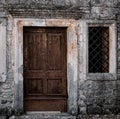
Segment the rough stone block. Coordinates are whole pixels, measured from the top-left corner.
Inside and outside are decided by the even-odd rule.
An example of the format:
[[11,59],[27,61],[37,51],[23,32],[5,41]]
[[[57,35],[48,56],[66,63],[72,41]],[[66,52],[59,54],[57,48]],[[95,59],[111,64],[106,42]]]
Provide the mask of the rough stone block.
[[5,4],[5,0],[0,0],[0,3]]
[[116,5],[117,1],[118,0],[92,0],[91,2],[91,6],[97,6],[104,7],[102,6],[107,7],[112,7]]
[[90,114],[103,114],[103,111],[102,107],[98,106],[89,106],[87,109],[87,113]]
[[11,4],[19,4],[19,0],[6,0],[6,3]]
[[0,119],[7,119],[6,116],[0,116]]

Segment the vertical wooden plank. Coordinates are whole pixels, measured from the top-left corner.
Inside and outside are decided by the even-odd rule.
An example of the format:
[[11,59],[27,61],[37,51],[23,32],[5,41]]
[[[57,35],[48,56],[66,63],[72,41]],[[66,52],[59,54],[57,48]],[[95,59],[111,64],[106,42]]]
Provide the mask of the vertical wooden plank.
[[48,58],[47,64],[48,62],[48,69],[51,70],[60,70],[61,68],[61,47],[60,49],[61,46],[60,41],[61,43],[60,38],[60,34],[57,34],[53,33],[55,34],[50,33],[47,35],[48,41],[48,54],[47,58],[48,56],[47,60]]

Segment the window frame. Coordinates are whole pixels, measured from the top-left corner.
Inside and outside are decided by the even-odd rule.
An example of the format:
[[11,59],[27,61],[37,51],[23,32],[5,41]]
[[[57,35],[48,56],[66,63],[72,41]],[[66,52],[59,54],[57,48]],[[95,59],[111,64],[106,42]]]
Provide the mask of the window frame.
[[[117,60],[116,55],[116,48],[117,50],[116,43],[116,28],[115,30],[116,25],[114,21],[114,24],[112,20],[111,22],[109,21],[106,23],[99,23],[99,22],[97,23],[93,23],[89,22],[88,24],[88,28],[91,27],[108,27],[109,29],[109,72],[107,73],[90,73],[87,67],[87,73],[90,75],[88,76],[90,79],[90,76],[93,80],[94,78],[97,79],[102,79],[100,78],[104,79],[108,79],[106,80],[111,79],[116,79],[116,73],[117,69],[116,68],[116,62],[117,62],[116,58]],[[88,55],[89,55],[88,51],[87,51],[87,57],[88,61],[87,62],[87,66],[90,66],[88,65],[89,63]],[[88,44],[89,37],[88,36],[87,43]],[[88,46],[87,44],[87,50],[88,50],[89,44]],[[87,31],[89,32],[88,29]]]
[[[113,80],[117,79],[117,65],[116,67],[117,61],[117,52],[116,54],[117,49],[117,45],[116,32],[117,34],[116,29],[116,24],[115,20],[80,20],[78,24],[81,29],[78,32],[78,34],[82,34],[79,39],[78,41],[79,45],[79,62],[81,62],[81,64],[79,66],[80,73],[79,75],[80,79],[85,80]],[[98,26],[103,27],[109,27],[109,43],[110,41],[109,48],[110,46],[109,55],[109,72],[107,73],[89,73],[88,65],[89,63],[88,54],[89,56],[88,47],[88,42],[89,38],[88,33],[89,32],[88,29],[90,27],[100,27]]]

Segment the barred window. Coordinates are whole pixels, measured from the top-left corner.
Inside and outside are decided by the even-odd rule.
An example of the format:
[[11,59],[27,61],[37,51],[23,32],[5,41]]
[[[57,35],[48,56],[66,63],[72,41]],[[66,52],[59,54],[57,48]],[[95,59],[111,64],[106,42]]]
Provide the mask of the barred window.
[[89,73],[108,73],[109,71],[109,27],[89,27],[89,40],[88,51],[89,55],[88,53],[89,57]]

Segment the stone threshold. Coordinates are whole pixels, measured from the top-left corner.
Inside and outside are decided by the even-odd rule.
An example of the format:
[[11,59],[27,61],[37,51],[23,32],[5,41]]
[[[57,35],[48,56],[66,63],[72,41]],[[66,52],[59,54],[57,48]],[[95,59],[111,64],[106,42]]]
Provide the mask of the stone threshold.
[[2,118],[5,119],[76,119],[76,116],[73,116],[67,113],[53,112],[27,112],[27,113],[20,116],[12,116],[8,118]]

